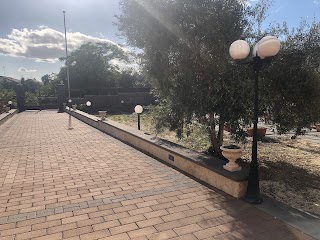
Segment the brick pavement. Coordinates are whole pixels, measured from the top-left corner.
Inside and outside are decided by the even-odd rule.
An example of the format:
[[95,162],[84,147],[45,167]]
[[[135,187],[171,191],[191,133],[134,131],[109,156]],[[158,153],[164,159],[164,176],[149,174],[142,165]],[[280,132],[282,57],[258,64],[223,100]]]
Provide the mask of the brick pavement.
[[41,112],[26,112],[19,114],[0,127],[0,240],[19,239],[78,239],[82,240],[89,239],[121,240],[132,239],[142,240],[165,239],[183,240],[214,239],[313,239],[252,206],[218,191],[210,189],[169,167],[73,118],[74,130],[66,130],[68,114],[58,114],[54,111],[43,111]]

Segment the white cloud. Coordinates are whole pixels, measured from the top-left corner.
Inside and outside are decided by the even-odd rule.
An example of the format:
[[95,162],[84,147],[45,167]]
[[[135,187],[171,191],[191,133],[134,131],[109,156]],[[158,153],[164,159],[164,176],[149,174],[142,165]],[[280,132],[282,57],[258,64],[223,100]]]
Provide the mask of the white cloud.
[[320,5],[320,0],[314,0],[313,3],[317,5]]
[[[36,30],[24,28],[23,30],[13,29],[11,33],[5,38],[0,38],[0,54],[12,56],[17,57],[23,57],[33,59],[37,62],[45,62],[52,63],[57,62],[59,57],[65,56],[65,50],[64,33],[55,30],[41,25]],[[89,42],[101,42],[118,45],[110,40],[94,37],[77,32],[72,32],[67,34],[68,46],[68,50],[72,51],[78,48],[83,44]],[[123,50],[128,51],[128,50],[123,48]]]
[[40,25],[36,26],[40,29],[44,29],[49,27],[45,25],[44,25]]
[[17,70],[20,72],[27,72],[27,69],[26,69],[22,67],[21,67]]
[[22,67],[21,67],[17,70],[20,72],[37,72],[37,70],[27,70],[26,68]]

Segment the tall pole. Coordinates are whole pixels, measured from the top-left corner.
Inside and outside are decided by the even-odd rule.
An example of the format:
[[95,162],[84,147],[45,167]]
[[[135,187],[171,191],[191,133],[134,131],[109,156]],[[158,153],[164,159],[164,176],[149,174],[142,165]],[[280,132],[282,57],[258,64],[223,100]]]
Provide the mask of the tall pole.
[[[68,56],[67,39],[66,24],[65,15],[65,11],[63,11],[64,18],[64,22],[65,38],[65,44],[66,60],[66,64],[67,76],[68,92],[68,97],[69,101],[71,99],[70,90],[69,72],[69,70],[67,62]],[[68,129],[69,130],[73,129],[72,126],[71,120],[71,116],[69,113]]]
[[[66,57],[66,61],[67,61],[68,55],[67,40],[66,24],[65,15],[65,11],[63,11],[64,17],[64,22],[65,38],[65,47]],[[69,70],[67,62],[66,62],[67,76],[68,92],[68,97],[70,100],[70,87],[69,74]]]
[[254,111],[253,126],[254,124],[253,131],[252,156],[252,160],[251,160],[249,173],[247,191],[245,195],[244,200],[249,203],[258,204],[262,203],[262,199],[260,195],[259,180],[259,169],[257,155],[257,137],[258,115],[259,110],[258,105],[258,94],[259,90],[258,83],[259,73],[263,59],[262,61],[259,56],[255,56],[253,60],[253,64],[255,77],[254,84]]

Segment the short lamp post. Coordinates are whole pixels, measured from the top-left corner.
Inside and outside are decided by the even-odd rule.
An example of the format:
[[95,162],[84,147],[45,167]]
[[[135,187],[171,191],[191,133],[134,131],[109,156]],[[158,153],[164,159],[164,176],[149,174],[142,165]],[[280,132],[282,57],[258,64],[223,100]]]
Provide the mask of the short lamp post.
[[[254,204],[259,204],[263,201],[260,194],[259,179],[259,168],[257,156],[257,136],[258,114],[259,110],[258,105],[258,84],[259,72],[264,63],[269,62],[270,58],[278,54],[280,47],[280,41],[276,37],[272,36],[266,36],[261,39],[253,48],[253,59],[247,63],[252,65],[253,67],[255,77],[254,82],[254,110],[253,125],[254,123],[253,131],[252,154],[252,158],[251,160],[249,174],[247,190],[244,199],[246,202]],[[237,40],[231,44],[229,51],[231,57],[235,60],[241,60],[245,59],[249,55],[250,49],[249,45],[246,41],[242,40]]]
[[[68,129],[68,130],[72,130],[73,129],[71,119],[71,114],[69,113]],[[68,101],[69,112],[71,110],[71,105],[72,101],[70,98]]]
[[143,111],[143,107],[140,105],[136,105],[134,109],[135,113],[137,113],[138,117],[138,130],[140,130],[140,115]]
[[88,113],[89,111],[89,107],[93,104],[89,101],[86,102],[86,107],[88,108],[87,111]]
[[124,112],[125,107],[124,109],[125,106],[124,105],[125,101],[123,100],[120,101],[121,105],[121,112]]
[[12,108],[12,101],[8,101],[8,104],[11,111]]

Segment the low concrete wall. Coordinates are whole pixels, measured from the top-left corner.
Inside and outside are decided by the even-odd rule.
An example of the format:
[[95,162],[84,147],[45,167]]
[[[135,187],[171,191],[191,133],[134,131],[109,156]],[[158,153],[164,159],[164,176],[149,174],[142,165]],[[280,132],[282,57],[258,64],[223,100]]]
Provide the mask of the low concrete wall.
[[243,170],[235,172],[230,172],[223,169],[224,161],[191,150],[141,131],[125,125],[109,120],[102,121],[97,117],[88,114],[78,110],[75,111],[66,109],[68,113],[82,121],[106,133],[139,150],[180,170],[196,178],[237,198],[244,196],[247,185],[247,178],[248,174],[247,170]]
[[16,109],[11,109],[8,113],[4,113],[0,114],[0,125],[1,125],[11,118],[13,116],[18,113],[18,110]]

